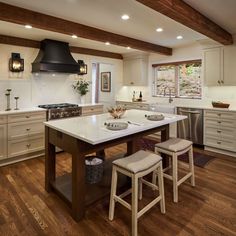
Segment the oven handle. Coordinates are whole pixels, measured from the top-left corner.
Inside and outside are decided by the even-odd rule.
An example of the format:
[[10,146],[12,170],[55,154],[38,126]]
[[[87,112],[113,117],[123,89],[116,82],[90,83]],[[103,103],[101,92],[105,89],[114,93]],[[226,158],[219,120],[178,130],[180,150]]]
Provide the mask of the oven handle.
[[192,111],[184,110],[180,109],[179,112],[182,112],[192,114],[200,114],[200,112],[198,111]]

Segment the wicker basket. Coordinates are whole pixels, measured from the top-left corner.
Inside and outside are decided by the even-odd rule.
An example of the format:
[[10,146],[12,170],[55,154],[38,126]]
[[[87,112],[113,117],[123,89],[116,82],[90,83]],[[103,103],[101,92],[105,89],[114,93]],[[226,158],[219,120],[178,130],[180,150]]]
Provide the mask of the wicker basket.
[[[104,167],[104,162],[103,158],[96,156],[90,156],[86,157],[87,162],[90,162],[90,164],[87,164],[86,162],[86,182],[90,184],[94,184],[100,182],[102,180]],[[98,164],[92,164],[92,162],[94,158],[100,159],[102,162]]]

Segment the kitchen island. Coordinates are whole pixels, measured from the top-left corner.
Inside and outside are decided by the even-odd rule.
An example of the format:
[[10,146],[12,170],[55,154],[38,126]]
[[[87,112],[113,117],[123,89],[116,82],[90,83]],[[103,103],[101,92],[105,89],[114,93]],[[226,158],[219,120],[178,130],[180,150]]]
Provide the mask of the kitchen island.
[[[122,143],[127,143],[127,155],[130,155],[138,150],[137,141],[144,136],[161,131],[161,141],[169,140],[169,124],[186,118],[186,116],[182,116],[170,114],[164,114],[164,120],[158,121],[151,121],[146,119],[145,115],[156,114],[150,111],[128,110],[125,114],[119,121],[124,122],[130,122],[127,129],[116,131],[108,130],[104,124],[106,122],[113,122],[115,121],[108,113],[83,117],[79,117],[45,122],[45,145],[46,149],[45,156],[45,189],[49,192],[53,191],[61,197],[70,205],[72,217],[77,221],[83,218],[85,211],[86,204],[90,204],[102,196],[92,190],[96,188],[96,184],[88,186],[85,181],[85,156],[92,153],[97,152]],[[56,178],[56,160],[55,149],[56,145],[72,155],[72,173],[66,178]],[[103,195],[108,192],[102,190]],[[86,196],[92,194],[92,198]],[[108,183],[107,189],[111,188]]]

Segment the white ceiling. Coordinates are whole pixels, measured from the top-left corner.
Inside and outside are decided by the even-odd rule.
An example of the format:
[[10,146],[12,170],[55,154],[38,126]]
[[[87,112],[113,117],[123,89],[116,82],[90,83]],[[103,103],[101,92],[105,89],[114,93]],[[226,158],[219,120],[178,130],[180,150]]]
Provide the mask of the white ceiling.
[[[153,43],[174,48],[195,42],[194,41],[207,38],[205,36],[192,30],[153,10],[133,0],[60,0],[54,1],[42,0],[38,1],[20,0],[3,0],[2,2],[55,16],[101,29]],[[37,40],[41,40],[45,38],[49,38],[67,41],[70,45],[122,53],[127,53],[127,49],[122,47],[112,45],[107,46],[102,43],[80,38],[74,39],[66,35],[59,34],[37,29],[26,30],[24,27],[10,23],[0,22],[0,34],[4,34]],[[223,26],[230,31],[236,29],[235,13],[230,20],[228,18],[236,7],[236,0],[185,0],[200,9],[204,14],[204,11],[214,20],[219,24]],[[120,16],[125,13],[130,16],[130,20],[126,21],[121,20]],[[165,31],[158,33],[154,30],[158,27],[162,27]],[[175,39],[177,35],[183,35],[184,39],[180,40]]]

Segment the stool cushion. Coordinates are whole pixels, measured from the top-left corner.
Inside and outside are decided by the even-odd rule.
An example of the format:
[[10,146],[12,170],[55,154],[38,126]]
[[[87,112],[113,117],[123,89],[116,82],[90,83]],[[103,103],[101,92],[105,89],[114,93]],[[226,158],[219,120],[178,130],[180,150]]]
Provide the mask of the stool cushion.
[[148,169],[162,160],[161,156],[157,155],[157,154],[141,150],[137,152],[127,157],[126,157],[113,161],[113,164],[124,169],[129,171],[133,173],[137,173]]
[[184,139],[176,138],[172,138],[164,142],[158,143],[155,145],[155,147],[169,151],[174,152],[179,152],[184,150],[188,148],[192,145],[192,142]]

